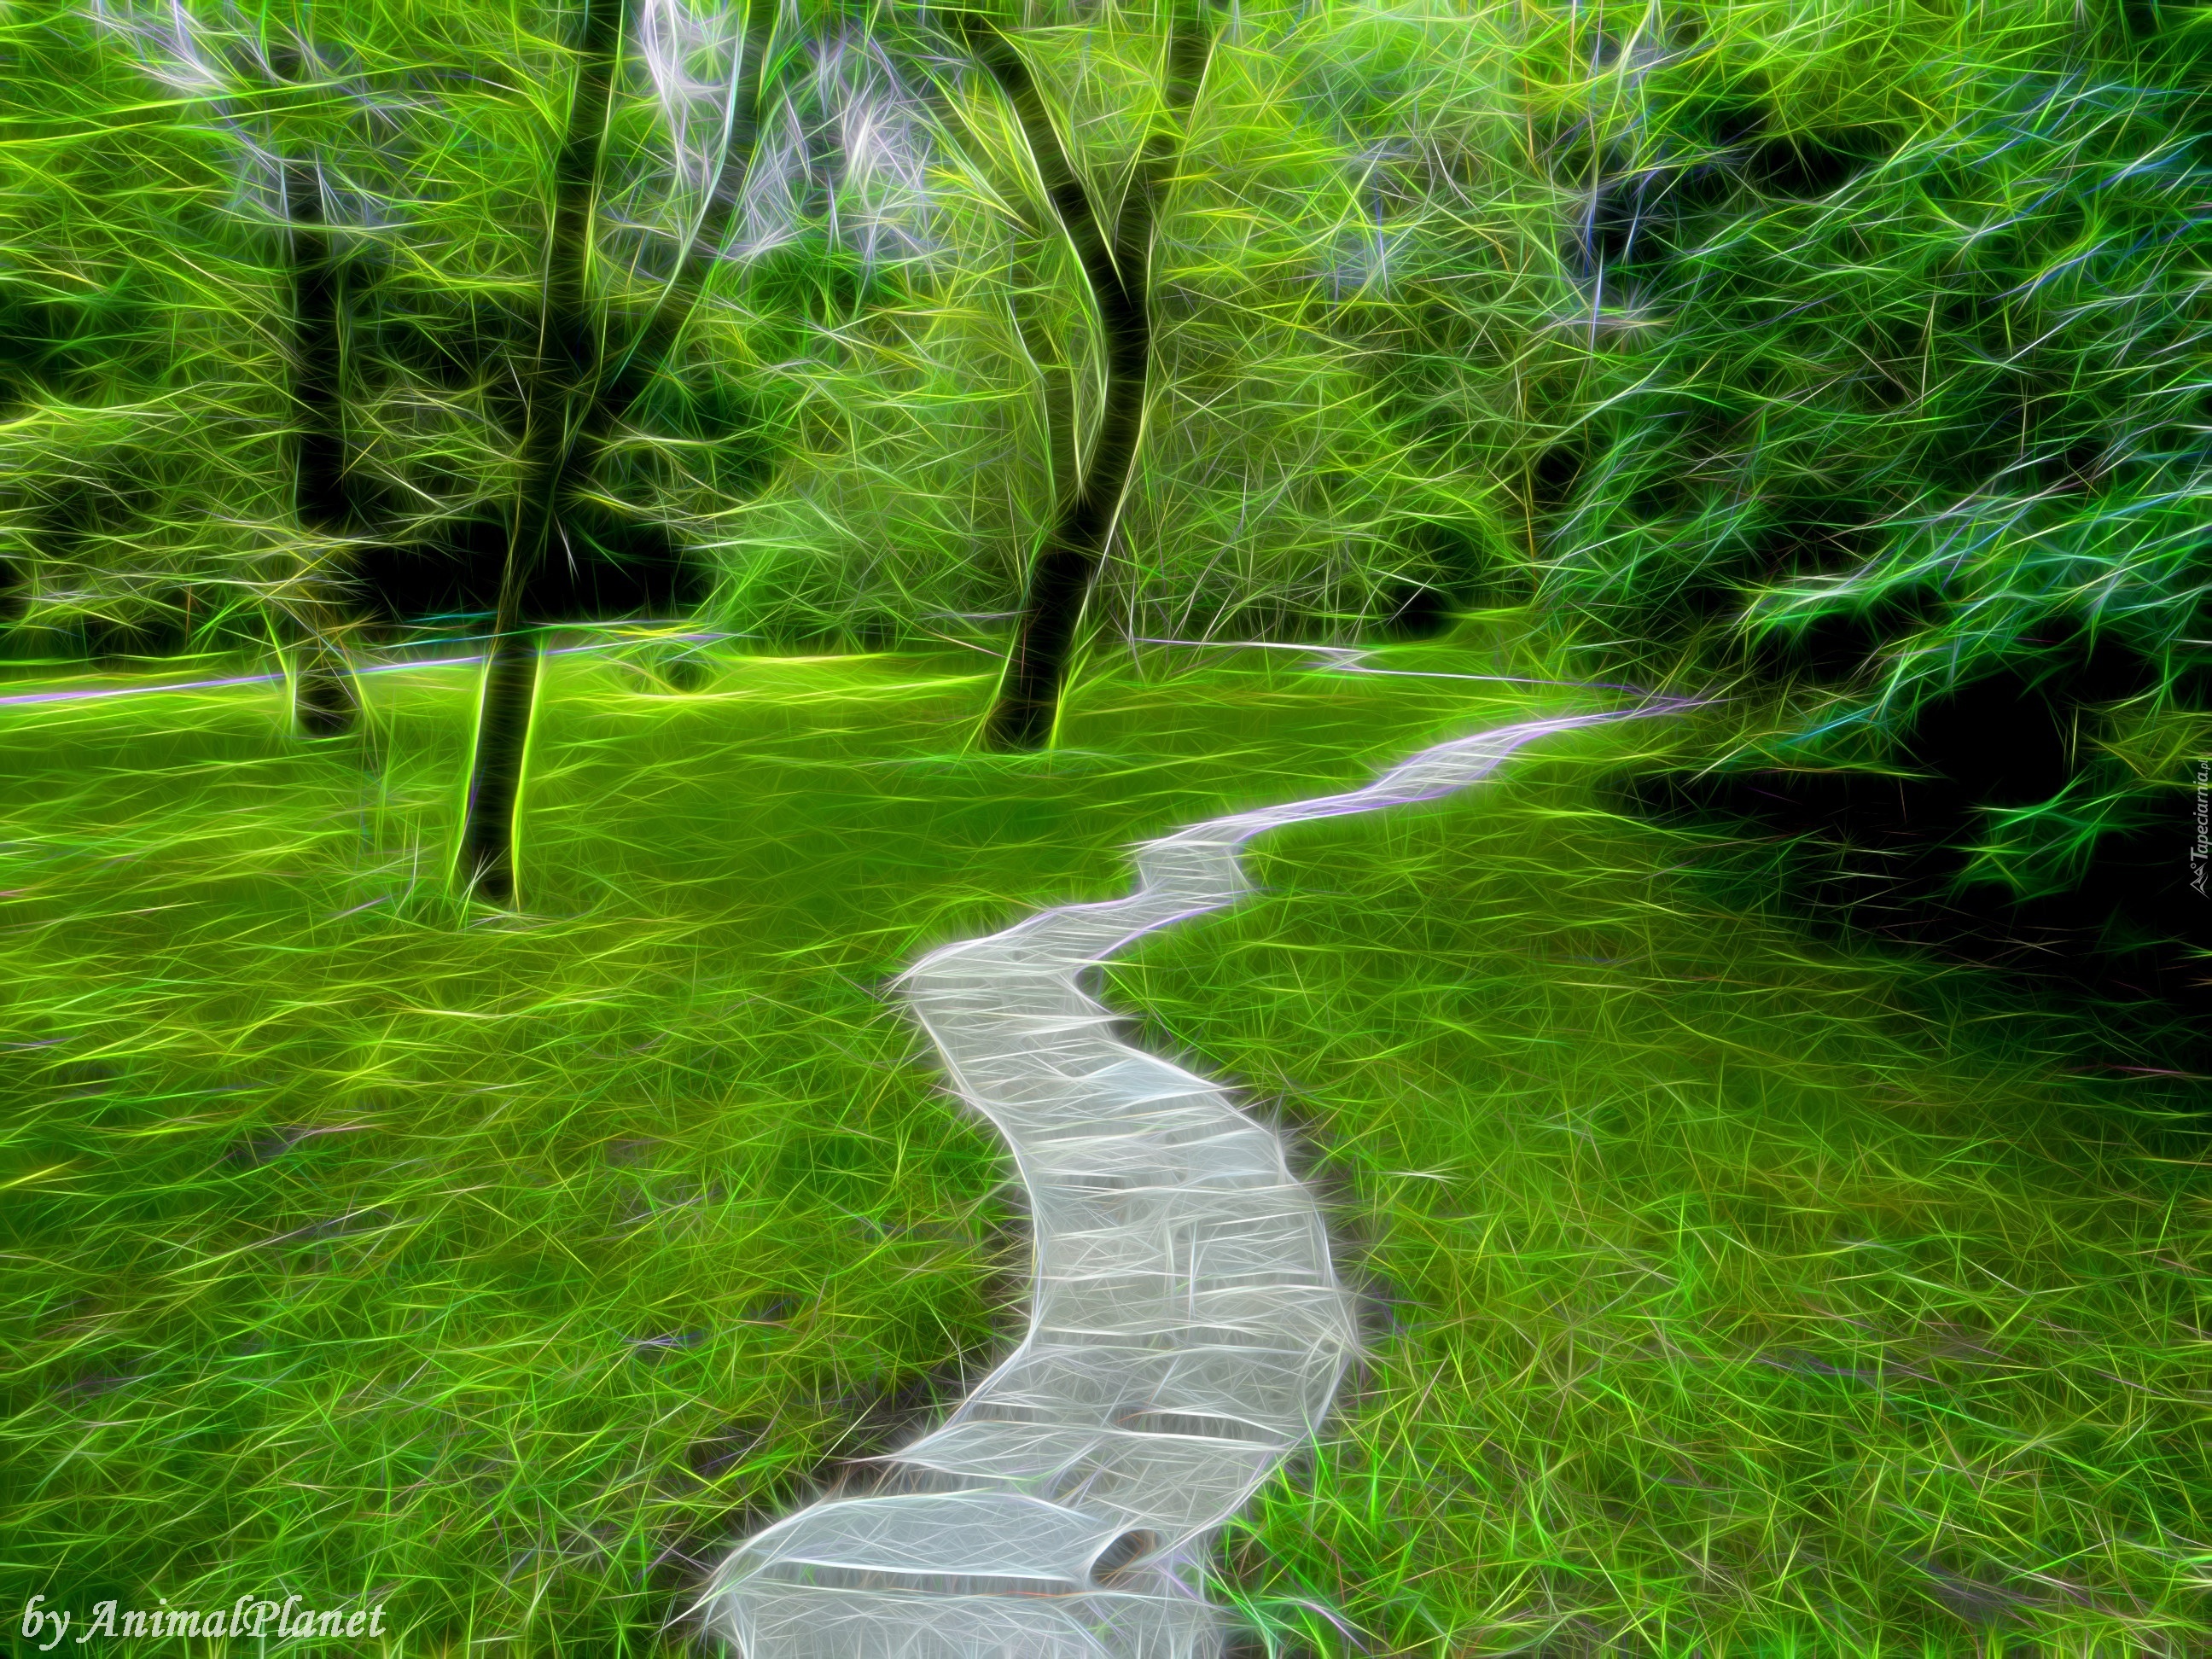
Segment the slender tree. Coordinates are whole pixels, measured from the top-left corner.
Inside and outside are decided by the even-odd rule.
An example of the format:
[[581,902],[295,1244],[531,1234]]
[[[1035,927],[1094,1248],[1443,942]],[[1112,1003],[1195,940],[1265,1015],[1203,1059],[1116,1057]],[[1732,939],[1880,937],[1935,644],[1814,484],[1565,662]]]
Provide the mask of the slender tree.
[[[320,170],[313,161],[292,160],[283,164],[281,175],[289,242],[294,319],[293,398],[300,423],[295,458],[295,514],[301,527],[319,536],[348,537],[359,528],[349,483],[343,425],[343,380],[346,271],[342,251],[325,219]],[[301,731],[317,737],[343,734],[356,724],[360,709],[355,687],[334,636],[333,607],[316,597],[297,607],[298,655],[295,674],[295,721]],[[286,66],[296,77],[296,56]]]
[[507,546],[489,648],[468,795],[462,852],[471,890],[497,902],[514,896],[513,823],[538,665],[538,644],[521,629],[530,586],[557,531],[561,494],[580,419],[599,378],[599,333],[587,302],[593,210],[621,33],[621,0],[584,0],[576,76],[567,127],[556,161],[550,220],[542,270],[538,335],[532,362],[520,367],[526,408],[520,489],[510,508]]
[[[264,56],[240,51],[238,37],[206,27],[180,4],[153,19],[96,3],[95,16],[133,42],[146,70],[178,94],[208,99],[217,120],[274,172],[284,228],[277,256],[289,279],[289,396],[298,428],[291,457],[295,522],[318,538],[349,536],[358,529],[349,489],[343,422],[343,368],[345,269],[343,252],[325,211],[321,170],[314,161],[285,156],[252,107],[297,92],[308,82],[312,55],[297,40],[279,42]],[[280,643],[294,653],[295,725],[311,736],[330,736],[350,730],[359,716],[357,697],[336,637],[338,611],[322,572],[302,567],[291,592],[276,607],[292,638]]]
[[712,252],[721,241],[732,198],[721,186],[732,155],[750,153],[768,62],[773,18],[769,0],[750,0],[741,72],[731,92],[736,104],[711,155],[703,209],[679,258],[675,276],[625,347],[609,349],[606,317],[590,303],[589,282],[607,126],[622,33],[622,0],[585,0],[577,80],[556,172],[553,204],[543,270],[540,327],[535,356],[521,377],[526,402],[521,484],[514,508],[483,688],[463,838],[464,878],[477,896],[503,904],[515,896],[514,826],[538,666],[538,647],[526,630],[533,584],[556,543],[567,546],[565,520],[615,427],[641,394],[703,293]]
[[970,27],[970,46],[1009,98],[1036,160],[1052,205],[1079,260],[1099,309],[1106,344],[1103,408],[1098,435],[1071,500],[1031,565],[1007,663],[984,733],[991,746],[1016,750],[1048,744],[1057,720],[1060,696],[1092,592],[1126,501],[1139,445],[1152,359],[1149,274],[1151,248],[1159,204],[1187,135],[1188,119],[1212,46],[1212,31],[1200,2],[1180,10],[1170,43],[1165,102],[1171,126],[1150,134],[1116,210],[1110,215],[1075,171],[1017,47],[994,28]]

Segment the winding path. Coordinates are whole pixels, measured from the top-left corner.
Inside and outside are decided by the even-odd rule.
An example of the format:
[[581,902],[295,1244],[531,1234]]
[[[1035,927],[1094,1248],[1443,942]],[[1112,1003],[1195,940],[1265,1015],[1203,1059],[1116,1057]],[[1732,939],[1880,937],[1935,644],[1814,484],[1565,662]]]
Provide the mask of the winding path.
[[1320,1425],[1357,1344],[1352,1301],[1336,1277],[1316,1200],[1290,1173],[1279,1138],[1235,1108],[1226,1089],[1119,1040],[1113,1013],[1078,986],[1080,975],[1147,933],[1234,903],[1250,890],[1238,851],[1247,839],[1281,825],[1437,798],[1483,778],[1526,742],[1636,711],[1533,720],[1432,746],[1360,789],[1212,819],[1137,847],[1138,890],[1127,898],[1044,908],[1000,933],[933,951],[898,981],[959,1091],[1011,1145],[1032,1206],[1033,1304],[1027,1336],[942,1425],[886,1459],[899,1473],[881,1493],[822,1501],[758,1532],[722,1563],[702,1604],[710,1630],[753,1659],[1194,1659],[1218,1652],[1228,1626],[1190,1582],[1216,1531]]

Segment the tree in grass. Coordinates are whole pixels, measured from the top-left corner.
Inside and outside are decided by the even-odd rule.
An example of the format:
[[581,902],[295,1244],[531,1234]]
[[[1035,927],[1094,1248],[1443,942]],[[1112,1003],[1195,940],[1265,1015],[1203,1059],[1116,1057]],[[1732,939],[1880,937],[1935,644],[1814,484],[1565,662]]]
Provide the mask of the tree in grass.
[[331,574],[332,554],[360,529],[349,486],[343,405],[347,254],[326,209],[324,171],[316,158],[291,151],[276,136],[276,112],[322,96],[329,81],[310,44],[296,34],[270,37],[233,16],[222,30],[209,28],[179,6],[153,18],[100,4],[94,10],[100,23],[131,40],[146,70],[164,86],[187,97],[205,99],[240,151],[249,191],[258,189],[277,228],[268,248],[290,311],[284,346],[292,441],[289,455],[294,517],[300,530],[295,556],[266,595],[271,622],[289,637],[296,727],[313,737],[342,734],[358,720],[358,703],[342,646],[343,611]]
[[[1180,9],[1170,40],[1162,125],[1149,135],[1115,205],[1102,188],[1079,177],[1018,48],[1006,34],[980,24],[968,31],[972,47],[1012,102],[1060,226],[1075,250],[1098,310],[1106,342],[1103,409],[1098,432],[1068,505],[1030,565],[1001,684],[988,720],[985,737],[994,746],[1014,750],[1040,747],[1049,740],[1057,718],[1060,693],[1084,629],[1085,615],[1129,491],[1140,438],[1152,353],[1148,276],[1153,229],[1206,67],[1212,34],[1201,2]],[[1079,455],[1081,445],[1062,445]]]
[[565,497],[578,469],[582,425],[597,399],[604,344],[589,304],[592,222],[622,30],[621,0],[584,0],[576,68],[567,129],[556,162],[534,362],[524,368],[525,426],[520,489],[514,505],[471,766],[463,838],[464,876],[472,890],[497,902],[514,896],[514,821],[538,666],[538,647],[520,629],[529,590],[560,532]]
[[[342,88],[302,30],[270,42],[232,13],[216,28],[175,7],[154,15],[104,11],[101,19],[131,40],[144,66],[169,87],[209,101],[240,143],[245,175],[275,206],[274,258],[286,298],[293,509],[302,568],[264,597],[291,636],[299,725],[317,735],[344,730],[356,716],[341,642],[345,617],[327,571],[361,564],[343,554],[422,539],[378,501],[425,493],[415,478],[393,479],[390,441],[381,467],[360,465],[381,434],[368,380],[416,358],[512,391],[479,396],[486,412],[510,416],[512,489],[499,509],[501,565],[464,833],[461,879],[480,896],[502,902],[514,896],[512,828],[538,653],[527,629],[544,611],[553,561],[588,562],[622,514],[592,489],[620,427],[646,404],[702,295],[732,200],[724,178],[747,148],[775,15],[768,1],[695,13],[675,0],[586,0],[572,19],[574,80],[556,149],[531,328],[506,327],[464,289],[469,324],[440,330],[447,305],[410,320],[397,289],[380,313],[351,317],[355,267],[398,212],[392,201],[357,201],[359,223],[335,219],[328,206],[330,172],[404,172],[388,158],[337,156],[276,139],[271,112],[371,100],[359,88]],[[395,65],[408,83],[436,77],[441,65]],[[368,349],[348,351],[357,331]]]
[[[319,537],[342,540],[358,532],[358,516],[349,484],[344,427],[343,381],[348,262],[327,221],[321,169],[310,159],[288,159],[280,165],[295,330],[293,346],[293,398],[299,422],[295,461],[295,512],[302,527]],[[326,604],[318,604],[306,615],[294,677],[295,721],[301,731],[315,736],[341,735],[359,719],[358,701]],[[295,49],[278,58],[279,70],[295,83],[304,79]]]
[[[672,127],[680,197],[689,197],[665,279],[622,340],[595,297],[594,263],[603,257],[594,221],[608,195],[608,124],[623,44],[623,0],[583,0],[574,93],[556,167],[535,355],[522,368],[525,409],[522,459],[480,709],[462,842],[462,877],[473,893],[498,903],[514,897],[514,824],[538,672],[538,647],[525,629],[533,587],[553,556],[576,558],[584,489],[599,467],[614,428],[636,408],[700,300],[735,199],[725,179],[752,143],[775,22],[766,0],[703,22],[667,0],[647,0],[637,19],[637,45]],[[702,54],[726,69],[702,82],[690,75]]]

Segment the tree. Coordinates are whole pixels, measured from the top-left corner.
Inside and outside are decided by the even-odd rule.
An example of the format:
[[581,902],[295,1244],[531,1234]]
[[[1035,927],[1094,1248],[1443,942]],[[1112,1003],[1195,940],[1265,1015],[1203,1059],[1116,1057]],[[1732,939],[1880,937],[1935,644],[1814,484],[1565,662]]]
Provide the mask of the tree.
[[[676,0],[642,0],[626,43],[623,0],[583,0],[568,113],[554,159],[533,339],[495,370],[520,390],[518,483],[506,509],[506,544],[470,781],[459,873],[470,891],[499,902],[514,897],[513,823],[537,665],[533,599],[552,550],[573,556],[579,501],[617,426],[642,396],[656,364],[671,351],[705,288],[708,258],[724,237],[731,196],[720,187],[732,156],[748,150],[774,24],[769,0],[695,15]],[[300,568],[266,596],[293,651],[295,717],[301,730],[323,736],[349,729],[359,714],[341,642],[342,615],[323,568],[330,545],[362,539],[369,516],[355,486],[347,432],[349,237],[367,230],[333,221],[325,201],[329,158],[277,141],[271,112],[332,97],[334,81],[304,33],[269,44],[234,14],[215,29],[178,6],[143,15],[102,8],[100,21],[131,39],[145,69],[171,89],[208,100],[239,143],[246,176],[274,200],[285,298],[293,518],[302,535]],[[637,69],[657,96],[672,148],[646,192],[656,200],[625,203],[624,223],[611,232],[600,222],[617,78],[624,66]],[[630,277],[657,262],[665,267],[647,302],[619,319],[598,282],[609,244],[628,236]]]
[[1056,722],[1060,693],[1081,634],[1089,600],[1118,524],[1139,450],[1152,357],[1148,273],[1154,225],[1205,70],[1212,36],[1203,9],[1188,5],[1178,14],[1169,46],[1165,106],[1171,125],[1149,134],[1116,208],[1109,213],[1097,186],[1079,178],[1017,47],[1002,33],[978,27],[969,31],[973,50],[1009,97],[1037,164],[1054,210],[1080,260],[1107,337],[1106,385],[1101,428],[1072,501],[1031,564],[1001,685],[986,724],[986,741],[1003,749],[1034,749],[1048,742]]
[[[349,483],[343,419],[343,349],[347,263],[327,222],[320,170],[312,161],[292,159],[282,163],[282,192],[286,217],[295,328],[293,392],[301,428],[295,441],[295,512],[302,526],[323,537],[344,538],[357,532],[358,515]],[[301,730],[313,736],[338,736],[352,728],[359,716],[358,699],[324,606],[319,605],[306,617],[294,677],[295,722]],[[288,80],[301,80],[296,49],[281,61]]]
[[[640,396],[643,370],[671,346],[706,282],[705,260],[720,243],[732,198],[720,185],[732,154],[750,148],[767,66],[772,21],[767,0],[750,0],[748,31],[726,39],[731,71],[720,90],[721,112],[700,155],[687,159],[685,123],[675,121],[678,170],[695,159],[704,179],[668,280],[623,349],[608,353],[605,318],[592,303],[595,207],[600,194],[611,100],[623,40],[622,0],[584,0],[576,82],[556,168],[536,353],[523,378],[526,409],[522,469],[488,659],[462,839],[463,876],[471,891],[500,903],[514,897],[514,823],[538,665],[538,646],[524,629],[532,585],[556,541],[565,544],[575,489],[591,471],[611,427]],[[644,40],[665,99],[683,96],[678,13],[669,0],[647,0]]]
[[[342,407],[346,260],[325,207],[323,172],[315,160],[287,154],[271,132],[270,110],[314,91],[319,71],[312,46],[297,36],[264,46],[237,21],[224,33],[208,29],[179,5],[156,22],[100,8],[100,21],[132,39],[149,72],[173,90],[209,99],[256,172],[272,187],[284,232],[274,240],[291,307],[288,393],[298,428],[290,451],[295,518],[319,545],[356,533],[359,521],[349,491]],[[272,606],[292,637],[295,726],[310,736],[331,736],[349,730],[358,718],[358,700],[337,640],[337,613],[319,560],[305,551]]]

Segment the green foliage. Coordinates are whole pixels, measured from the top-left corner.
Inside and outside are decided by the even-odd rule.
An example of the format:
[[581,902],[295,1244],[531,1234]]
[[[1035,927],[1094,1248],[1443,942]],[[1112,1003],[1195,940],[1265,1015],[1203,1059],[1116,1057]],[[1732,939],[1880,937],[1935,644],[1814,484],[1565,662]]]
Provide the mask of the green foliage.
[[1963,880],[2023,901],[2073,886],[2106,833],[2140,825],[2183,775],[2137,776],[2111,750],[2202,707],[2204,620],[2208,316],[2199,257],[2211,94],[2200,15],[2101,16],[2018,8],[1945,32],[1932,9],[1893,23],[1863,8],[1856,29],[1835,38],[1753,8],[1713,9],[1704,32],[1625,32],[1589,83],[1578,153],[1587,228],[1576,244],[1591,325],[1620,329],[1619,344],[1593,356],[1572,428],[1541,465],[1559,486],[1545,507],[1543,590],[1602,659],[1711,683],[1745,677],[1791,688],[1794,712],[1734,764],[1814,768],[1915,761],[1942,773],[1972,766],[1959,745],[2002,744],[1996,683],[2087,714],[2073,763],[2027,801],[1981,795],[1988,836],[1967,847]]
[[[1824,687],[1823,757],[1864,726],[1879,749],[1917,707],[2063,615],[2113,629],[2166,684],[2202,586],[2203,293],[2191,256],[2207,104],[2201,10],[1780,5],[1742,0],[1692,7],[1241,8],[1207,63],[1152,258],[1157,350],[1137,486],[1106,581],[1109,614],[1134,633],[1358,630],[1428,586],[1457,602],[1544,593],[1563,623],[1650,672],[1794,669],[1808,633],[1864,635]],[[316,14],[305,26],[325,78],[291,91],[251,50],[276,27],[201,20],[227,88],[151,100],[178,52],[146,14],[14,13],[23,60],[69,71],[13,91],[28,141],[10,146],[9,315],[22,319],[13,560],[32,621],[124,606],[133,580],[270,599],[270,559],[343,579],[343,555],[283,529],[283,375],[269,337],[282,301],[252,149],[318,160],[358,261],[349,424],[380,538],[413,548],[512,494],[511,365],[527,351],[565,67],[557,15],[524,31],[505,13]],[[597,494],[670,532],[714,578],[712,614],[738,630],[878,631],[1010,610],[1095,408],[1096,312],[1003,101],[949,36],[904,14],[820,11],[776,35],[757,142],[731,156],[732,224],[699,318],[614,447]],[[1115,5],[1009,19],[1089,191],[1110,204],[1164,118],[1168,11]],[[617,342],[664,276],[669,140],[632,42],[609,137],[598,295]],[[89,506],[58,457],[86,420],[153,441],[163,415],[210,432],[143,470],[160,500]],[[72,513],[144,547],[134,578],[70,537]]]

